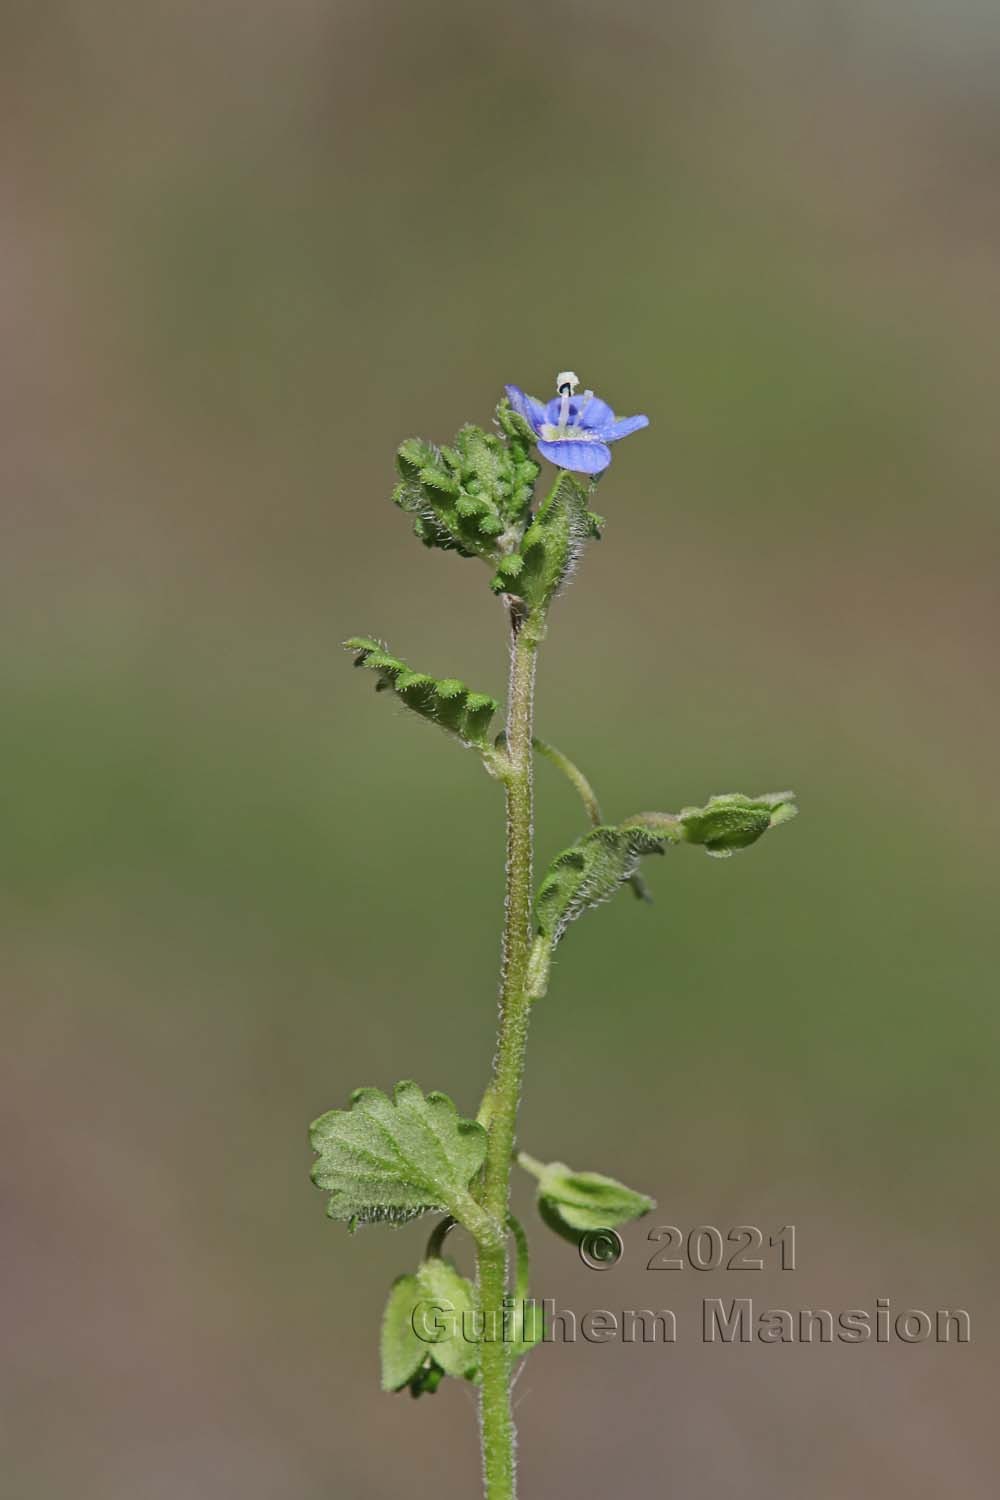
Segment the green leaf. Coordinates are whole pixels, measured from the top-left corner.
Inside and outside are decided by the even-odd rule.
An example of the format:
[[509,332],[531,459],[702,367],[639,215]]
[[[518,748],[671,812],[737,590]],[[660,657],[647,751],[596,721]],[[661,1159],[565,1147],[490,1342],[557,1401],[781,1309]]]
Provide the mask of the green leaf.
[[512,443],[520,444],[524,455],[528,454],[536,441],[536,435],[526,420],[513,408],[505,394],[497,405],[495,419],[498,426]]
[[787,791],[752,798],[742,794],[725,794],[712,797],[704,807],[690,807],[682,809],[678,816],[682,837],[686,842],[704,846],[708,853],[717,857],[728,857],[735,851],[751,846],[768,830],[792,819],[798,812],[793,792]]
[[541,1215],[549,1227],[576,1243],[584,1232],[616,1227],[640,1217],[656,1206],[653,1199],[630,1189],[615,1179],[593,1172],[575,1172],[562,1162],[540,1163],[522,1153],[517,1160],[538,1179],[537,1201]]
[[446,1374],[455,1378],[476,1379],[480,1365],[480,1348],[476,1318],[478,1304],[475,1288],[449,1260],[432,1258],[422,1262],[417,1274],[418,1303],[414,1311],[414,1325],[425,1349]]
[[479,1378],[480,1348],[475,1320],[476,1298],[474,1286],[448,1261],[434,1258],[423,1261],[415,1275],[403,1275],[394,1282],[383,1314],[380,1343],[381,1383],[383,1391],[398,1391],[408,1386],[414,1396],[434,1392],[444,1375],[471,1380]]
[[530,456],[530,443],[504,400],[497,411],[498,432],[487,432],[471,423],[460,430],[453,445],[440,448],[420,438],[407,439],[397,450],[396,463],[399,480],[392,493],[393,502],[414,516],[414,530],[425,545],[455,551],[466,557],[477,556],[494,565],[522,540],[540,467]]
[[427,1346],[415,1333],[412,1320],[413,1310],[420,1297],[418,1278],[413,1275],[402,1275],[394,1281],[383,1313],[380,1342],[381,1386],[384,1391],[397,1391],[410,1384],[427,1359]]
[[570,923],[587,910],[610,899],[624,882],[633,879],[642,854],[663,853],[668,846],[682,842],[703,845],[710,854],[722,858],[757,841],[767,830],[790,820],[798,813],[791,791],[750,798],[742,794],[727,794],[711,798],[704,808],[688,807],[678,813],[642,812],[616,825],[599,825],[553,860],[536,894],[535,909],[538,931],[554,948]]
[[[591,784],[582,771],[566,754],[550,743],[536,736],[532,742],[535,750],[559,769],[580,797],[593,827],[599,827],[605,823],[596,794]],[[630,882],[636,898],[651,903],[652,896],[639,874],[633,874]]]
[[487,1137],[482,1125],[459,1116],[452,1101],[443,1093],[424,1094],[414,1082],[397,1083],[392,1099],[375,1087],[355,1091],[348,1110],[332,1110],[313,1122],[309,1136],[318,1157],[311,1174],[315,1184],[330,1194],[327,1212],[331,1218],[349,1223],[352,1230],[362,1223],[385,1222],[396,1226],[428,1211],[448,1212],[479,1238],[498,1235],[498,1229],[471,1196],[470,1185],[485,1160]]
[[561,470],[551,491],[524,535],[520,548],[501,561],[492,585],[496,592],[516,592],[531,608],[545,608],[570,576],[587,538],[601,538],[600,519],[587,508],[591,492],[575,475]]
[[633,878],[642,854],[663,853],[670,837],[645,827],[624,825],[617,826],[603,825],[596,827],[553,860],[537,892],[535,908],[538,931],[554,945],[561,939],[570,923],[587,910],[609,900],[623,884]]
[[438,679],[412,670],[406,663],[390,654],[384,644],[371,637],[357,636],[344,641],[345,648],[355,652],[355,666],[368,668],[377,674],[376,691],[392,690],[409,709],[453,734],[465,744],[483,750],[490,748],[489,726],[499,706],[497,700],[485,694],[473,692],[462,682],[454,678]]
[[[398,1391],[408,1386],[414,1396],[435,1390],[444,1375],[478,1384],[481,1378],[481,1340],[482,1324],[476,1287],[448,1260],[432,1255],[423,1261],[414,1275],[401,1276],[393,1283],[383,1316],[381,1338],[381,1380],[383,1391]],[[518,1299],[504,1317],[504,1333],[514,1361],[526,1355],[543,1337],[543,1308],[531,1298]]]

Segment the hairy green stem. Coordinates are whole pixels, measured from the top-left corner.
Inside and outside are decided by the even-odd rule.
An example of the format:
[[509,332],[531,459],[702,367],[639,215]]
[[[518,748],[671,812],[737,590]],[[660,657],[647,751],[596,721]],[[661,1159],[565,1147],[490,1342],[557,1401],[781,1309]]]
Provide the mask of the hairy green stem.
[[558,748],[535,736],[533,740],[534,749],[558,768],[579,794],[592,825],[597,826],[603,822],[603,817],[595,791],[582,771]]
[[520,1150],[516,1156],[516,1163],[524,1170],[540,1180],[546,1171],[545,1164],[526,1152]]
[[[580,768],[563,752],[553,745],[535,736],[533,741],[534,749],[558,768],[580,796],[592,826],[600,826],[603,822],[603,817],[597,796],[591,784]],[[652,900],[649,890],[641,876],[635,872],[629,879],[629,883],[636,897],[648,903]]]
[[[483,1107],[488,1123],[488,1145],[481,1205],[492,1218],[502,1223],[507,1220],[512,1156],[523,1077],[530,1004],[526,980],[532,942],[533,768],[532,751],[535,662],[541,622],[511,605],[510,616],[512,639],[503,782],[505,786],[507,839],[505,911],[498,1039],[491,1084]],[[511,1347],[503,1340],[503,1302],[507,1291],[508,1247],[480,1243],[478,1257],[479,1295],[485,1321],[482,1347],[481,1432],[486,1500],[512,1500],[515,1495],[515,1432],[511,1409]]]
[[515,1282],[514,1293],[517,1303],[522,1306],[529,1294],[530,1262],[530,1253],[527,1237],[523,1227],[513,1214],[508,1214],[508,1224],[515,1242]]

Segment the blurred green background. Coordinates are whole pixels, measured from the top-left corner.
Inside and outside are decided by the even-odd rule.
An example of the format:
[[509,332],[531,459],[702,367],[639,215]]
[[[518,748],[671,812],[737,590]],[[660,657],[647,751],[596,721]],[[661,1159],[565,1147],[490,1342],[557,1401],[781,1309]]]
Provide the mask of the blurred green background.
[[[555,613],[540,672],[539,730],[581,760],[611,816],[699,801],[716,791],[796,787],[804,816],[745,856],[721,863],[683,849],[649,865],[654,907],[623,897],[572,931],[534,1025],[521,1137],[531,1152],[618,1174],[659,1198],[655,1217],[628,1230],[623,1264],[599,1277],[538,1226],[536,1290],[576,1309],[673,1306],[682,1327],[676,1347],[554,1346],[533,1354],[517,1387],[524,1495],[682,1494],[688,1498],[994,1495],[992,1310],[996,1126],[996,522],[1000,20],[981,2],[566,3],[116,3],[13,0],[4,10],[0,260],[3,724],[0,733],[5,951],[6,1494],[13,1500],[473,1496],[478,1486],[473,1393],[456,1385],[421,1403],[378,1394],[376,1328],[387,1283],[419,1257],[425,1226],[347,1237],[308,1182],[307,1122],[358,1086],[412,1075],[473,1111],[491,1059],[501,894],[502,799],[472,758],[372,694],[337,647],[345,634],[374,631],[420,667],[499,693],[506,665],[502,615],[479,564],[422,551],[388,501],[394,444],[414,431],[445,441],[463,420],[487,421],[505,380],[544,395],[561,367],[653,426],[618,450],[600,502],[610,524]],[[751,1295],[761,1305],[968,1307],[972,1345],[705,1348],[696,1337],[699,1299]],[[798,1225],[796,1273],[647,1273],[648,1226]],[[537,831],[543,860],[581,831],[571,792],[542,764]]]

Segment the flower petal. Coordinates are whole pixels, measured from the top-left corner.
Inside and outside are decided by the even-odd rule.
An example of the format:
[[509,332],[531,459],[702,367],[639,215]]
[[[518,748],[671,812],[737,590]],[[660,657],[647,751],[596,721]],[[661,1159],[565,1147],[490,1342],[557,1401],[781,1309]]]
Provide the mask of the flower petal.
[[527,395],[519,387],[512,385],[506,385],[505,390],[512,407],[532,428],[536,433],[545,419],[545,408],[537,399]]
[[603,471],[611,462],[611,452],[604,442],[565,440],[550,441],[541,439],[537,445],[540,453],[552,463],[564,469],[581,473],[593,474]]
[[649,418],[645,415],[637,415],[615,421],[609,426],[600,431],[602,439],[607,442],[613,442],[625,437],[649,425]]
[[576,424],[588,429],[602,431],[614,423],[615,417],[612,408],[599,397],[591,395],[589,399],[580,398],[576,403],[577,409],[573,419]]
[[[587,429],[599,428],[609,424],[614,420],[614,413],[608,405],[591,393],[589,396],[581,395],[570,397],[566,409],[566,421],[569,426],[582,426]],[[554,426],[560,425],[563,417],[563,399],[561,395],[550,399],[545,408],[545,421]]]

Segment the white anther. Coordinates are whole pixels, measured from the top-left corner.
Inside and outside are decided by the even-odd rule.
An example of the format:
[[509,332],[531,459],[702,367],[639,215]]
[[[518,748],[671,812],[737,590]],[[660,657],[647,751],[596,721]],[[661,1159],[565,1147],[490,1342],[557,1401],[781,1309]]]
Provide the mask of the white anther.
[[556,389],[558,394],[563,394],[566,387],[568,387],[568,394],[573,395],[580,382],[579,377],[574,373],[570,371],[558,373],[556,380]]

